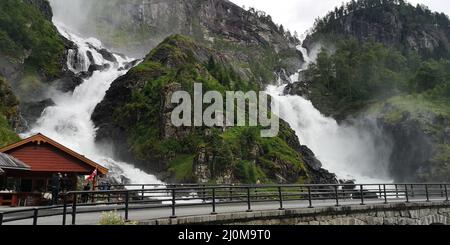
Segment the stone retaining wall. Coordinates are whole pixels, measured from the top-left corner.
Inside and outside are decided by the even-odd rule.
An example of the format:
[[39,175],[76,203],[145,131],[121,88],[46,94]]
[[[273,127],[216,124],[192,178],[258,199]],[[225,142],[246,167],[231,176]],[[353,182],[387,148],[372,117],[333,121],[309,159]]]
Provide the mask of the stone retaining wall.
[[181,217],[173,219],[159,219],[140,222],[141,225],[181,225],[204,224],[254,225],[422,225],[441,224],[450,225],[450,203],[398,203],[396,204],[358,205],[353,206],[331,207],[327,207],[307,209],[295,209],[268,211],[260,211],[197,216],[187,217]]

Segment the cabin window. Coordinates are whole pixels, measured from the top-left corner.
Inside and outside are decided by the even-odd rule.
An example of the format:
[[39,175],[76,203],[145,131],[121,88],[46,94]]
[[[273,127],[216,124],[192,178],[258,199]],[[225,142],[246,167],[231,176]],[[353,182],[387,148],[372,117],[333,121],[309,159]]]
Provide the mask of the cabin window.
[[32,192],[32,180],[30,179],[22,179],[21,184],[21,191],[24,192]]
[[8,177],[6,181],[6,189],[9,190],[14,191],[18,191],[20,187],[20,180],[12,177]]
[[4,176],[0,176],[0,190],[5,190],[6,188],[6,183],[5,178]]
[[43,179],[37,179],[34,184],[33,191],[41,192],[45,192],[46,190],[46,181]]

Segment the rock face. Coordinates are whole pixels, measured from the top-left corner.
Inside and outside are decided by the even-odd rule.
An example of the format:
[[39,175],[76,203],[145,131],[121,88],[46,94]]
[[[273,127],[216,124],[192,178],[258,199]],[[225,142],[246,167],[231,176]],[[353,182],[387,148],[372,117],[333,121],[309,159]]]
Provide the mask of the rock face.
[[67,69],[66,62],[68,49],[74,48],[74,44],[64,38],[60,35],[51,21],[52,17],[52,10],[47,0],[27,0],[23,1],[15,0],[6,0],[0,2],[0,15],[6,18],[0,18],[0,76],[4,77],[11,86],[14,93],[21,103],[45,99],[45,95],[51,86],[55,85],[65,92],[73,90],[75,84],[79,82],[74,74]]
[[223,91],[234,88],[251,88],[258,91],[258,86],[243,79],[232,68],[233,59],[221,53],[184,36],[175,35],[166,39],[156,48],[137,66],[133,68],[125,75],[114,81],[105,98],[96,108],[92,118],[98,128],[97,139],[100,143],[112,145],[117,158],[137,163],[141,168],[146,169],[166,180],[182,182],[251,183],[262,182],[297,183],[335,183],[335,176],[321,169],[321,165],[310,151],[301,146],[294,132],[285,122],[281,123],[280,136],[273,138],[260,138],[258,128],[246,127],[217,127],[213,128],[193,127],[174,127],[171,123],[171,113],[175,106],[170,100],[173,93],[180,90],[192,91],[193,82],[202,82],[204,89]]
[[53,16],[53,12],[48,0],[24,0],[24,2],[29,4],[33,6],[37,9],[45,16],[47,20],[51,21]]
[[21,125],[21,119],[19,111],[19,103],[11,88],[7,82],[0,76],[0,147],[16,142],[19,138],[14,131],[16,129]]
[[[449,135],[444,132],[448,132],[450,123],[450,115],[443,110],[438,110],[440,105],[430,104],[424,106],[415,96],[408,96],[406,97],[396,97],[380,103],[368,110],[371,111],[370,116],[377,118],[384,130],[393,141],[393,152],[391,156],[390,173],[396,182],[445,182],[450,181],[450,177],[449,167],[450,161]],[[417,105],[413,108],[404,105],[413,105]]]
[[[196,40],[213,48],[221,50],[225,55],[235,57],[239,62],[234,64],[235,69],[248,76],[253,76],[256,81],[263,83],[274,82],[277,77],[273,75],[274,71],[282,75],[285,70],[290,75],[296,72],[301,66],[303,62],[302,54],[295,47],[300,44],[298,40],[273,23],[270,16],[266,16],[263,12],[247,11],[226,0],[195,0],[191,1],[177,0],[131,0],[127,1],[109,0],[101,0],[97,1],[81,0],[81,4],[90,6],[91,12],[80,27],[83,31],[87,31],[95,35],[100,35],[100,39],[107,45],[120,52],[127,53],[135,57],[141,57],[171,34],[181,34],[190,36]],[[250,65],[242,66],[242,62]]]
[[27,123],[31,123],[31,124],[37,121],[40,117],[44,109],[50,106],[51,106],[55,105],[53,101],[50,99],[46,99],[46,100],[34,102],[30,102],[22,103],[20,107],[21,109],[21,113]]
[[369,0],[360,0],[336,10],[328,15],[316,24],[314,32],[305,39],[303,46],[310,50],[317,43],[329,43],[332,39],[347,38],[355,38],[362,42],[373,40],[406,52],[411,50],[418,51],[422,56],[440,57],[449,58],[450,54],[450,39],[449,22],[448,18],[445,14],[433,13],[424,6],[420,6],[414,7],[408,3],[404,3],[396,0],[382,1],[384,2]]

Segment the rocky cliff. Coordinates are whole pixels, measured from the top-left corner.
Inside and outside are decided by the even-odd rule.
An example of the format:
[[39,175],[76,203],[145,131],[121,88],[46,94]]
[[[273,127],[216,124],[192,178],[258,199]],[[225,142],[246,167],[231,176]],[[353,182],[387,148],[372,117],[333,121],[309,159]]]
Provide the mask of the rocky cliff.
[[73,44],[60,35],[51,21],[52,15],[52,10],[47,0],[28,0],[24,1],[14,0],[5,0],[0,2],[0,76],[4,77],[10,84],[14,92],[21,104],[44,100],[49,88],[57,83],[62,84],[70,83],[75,79],[75,75],[67,69],[66,62],[67,50],[73,48]]
[[82,22],[79,28],[101,38],[104,43],[113,49],[139,57],[143,56],[168,36],[174,34],[181,34],[190,36],[196,40],[212,48],[221,50],[223,54],[237,58],[234,66],[241,74],[261,83],[268,83],[276,80],[275,72],[281,75],[292,74],[300,68],[303,61],[301,53],[297,51],[296,46],[300,44],[298,39],[294,37],[272,22],[271,17],[256,11],[247,11],[226,0],[195,0],[191,1],[177,0],[131,0],[127,1],[109,0],[90,1],[86,0],[81,0],[81,4],[85,5],[90,11]]
[[377,103],[370,107],[366,112],[369,117],[377,118],[385,130],[393,140],[393,152],[391,159],[390,171],[393,178],[398,182],[446,182],[450,181],[450,103],[443,101],[431,101],[422,95],[409,95],[407,96],[397,96],[385,101]]
[[436,13],[431,11],[424,5],[420,5],[414,6],[402,0],[359,0],[351,2],[336,9],[317,21],[312,33],[305,39],[303,46],[311,50],[314,45],[318,43],[332,43],[343,38],[355,37],[361,42],[374,41],[379,42],[404,52],[417,51],[423,56],[439,58],[450,58],[450,22],[447,16],[443,13]]
[[105,98],[96,108],[92,118],[98,129],[97,140],[101,143],[111,145],[118,158],[135,162],[141,167],[157,174],[166,181],[187,182],[246,183],[256,183],[258,180],[263,183],[322,183],[335,181],[334,176],[321,168],[321,164],[307,148],[300,145],[298,139],[286,123],[282,122],[280,136],[273,138],[260,138],[259,128],[251,127],[211,128],[195,127],[183,127],[177,128],[171,125],[170,116],[174,106],[169,100],[174,91],[193,91],[193,82],[202,82],[205,91],[214,90],[223,92],[229,90],[259,90],[259,86],[241,77],[232,67],[233,58],[184,36],[176,35],[166,39],[148,54],[141,64],[133,68],[124,76],[114,81]]
[[19,125],[20,120],[19,107],[19,103],[16,97],[12,91],[8,83],[0,76],[0,147],[2,147],[15,142],[19,139],[18,135],[14,131]]

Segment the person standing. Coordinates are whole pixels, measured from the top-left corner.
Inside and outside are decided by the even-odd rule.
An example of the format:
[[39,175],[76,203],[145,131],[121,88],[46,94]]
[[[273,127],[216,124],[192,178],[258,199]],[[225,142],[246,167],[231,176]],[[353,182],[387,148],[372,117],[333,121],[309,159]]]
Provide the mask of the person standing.
[[51,182],[52,200],[51,205],[56,205],[58,201],[58,196],[60,191],[61,183],[61,174],[53,174],[52,177]]
[[[89,198],[89,195],[86,193],[84,193],[81,195],[82,203],[87,203]],[[90,191],[91,189],[90,185],[88,181],[87,180],[84,184],[83,189],[83,191]]]

